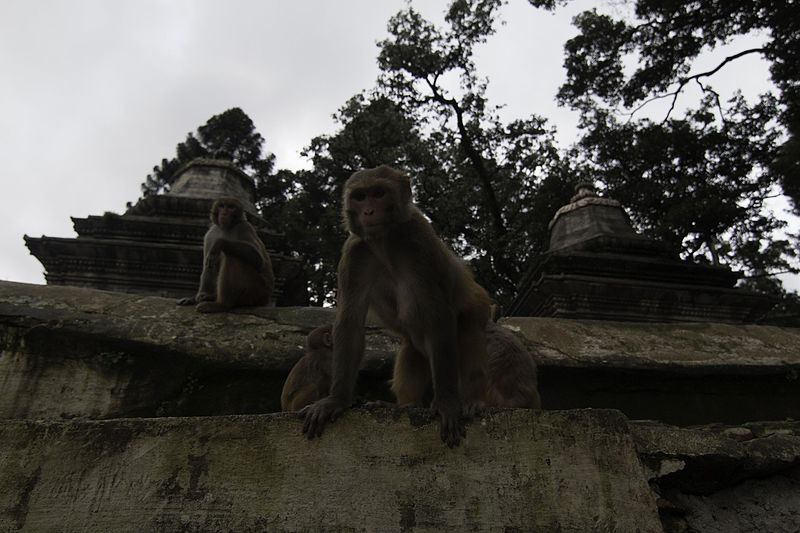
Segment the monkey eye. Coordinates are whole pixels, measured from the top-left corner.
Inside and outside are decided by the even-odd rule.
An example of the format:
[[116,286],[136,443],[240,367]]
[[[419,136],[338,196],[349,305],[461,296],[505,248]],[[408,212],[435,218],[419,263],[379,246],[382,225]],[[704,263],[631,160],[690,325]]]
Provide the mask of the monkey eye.
[[366,192],[362,190],[355,190],[351,195],[351,199],[352,199],[359,202],[365,200],[366,198]]

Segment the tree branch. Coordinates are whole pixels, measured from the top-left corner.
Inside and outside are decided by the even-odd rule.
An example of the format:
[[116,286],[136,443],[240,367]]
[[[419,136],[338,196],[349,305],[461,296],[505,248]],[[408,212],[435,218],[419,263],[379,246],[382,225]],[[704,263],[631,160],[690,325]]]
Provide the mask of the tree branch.
[[483,159],[475,148],[463,118],[463,110],[455,99],[446,97],[440,93],[438,87],[425,77],[426,82],[431,90],[434,100],[451,108],[456,114],[457,127],[461,138],[461,145],[482,183],[497,234],[502,236],[507,231],[503,221],[502,212],[493,189],[490,176]]
[[709,93],[713,96],[715,104],[719,114],[723,127],[723,129],[727,128],[727,122],[725,118],[724,113],[721,102],[719,93],[710,87],[705,86],[699,79],[695,79],[696,82],[701,89],[705,93]]
[[752,275],[746,276],[741,276],[740,280],[741,279],[759,279],[771,277],[784,274],[797,274],[799,269],[793,269],[789,268],[791,269],[781,271],[773,272],[766,272],[759,274]]
[[[663,120],[662,123],[667,121],[674,110],[678,97],[685,87],[692,81],[697,81],[701,78],[712,76],[722,69],[727,64],[749,54],[767,52],[766,48],[760,47],[748,49],[727,57],[713,69],[682,78],[678,82],[677,88],[672,92],[656,95],[644,102],[628,114],[630,120],[634,114],[650,103],[657,100],[665,98],[672,97],[672,101],[670,107]],[[703,90],[708,91],[705,87]]]

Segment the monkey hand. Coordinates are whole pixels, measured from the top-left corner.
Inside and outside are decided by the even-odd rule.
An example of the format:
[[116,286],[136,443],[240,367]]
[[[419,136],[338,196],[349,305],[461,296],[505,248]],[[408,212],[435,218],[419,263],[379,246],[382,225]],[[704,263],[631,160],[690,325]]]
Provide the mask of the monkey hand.
[[435,398],[431,405],[432,414],[439,417],[440,425],[440,435],[441,439],[448,447],[452,448],[459,445],[461,441],[466,435],[466,430],[464,420],[462,416],[462,406],[461,401],[457,398],[441,399]]
[[344,402],[330,396],[327,396],[303,408],[299,413],[299,417],[304,418],[303,433],[310,439],[321,436],[325,426],[329,422],[333,422],[347,409],[348,405]]
[[230,247],[230,240],[223,237],[221,237],[215,240],[209,249],[209,255],[219,255],[220,253],[227,252]]

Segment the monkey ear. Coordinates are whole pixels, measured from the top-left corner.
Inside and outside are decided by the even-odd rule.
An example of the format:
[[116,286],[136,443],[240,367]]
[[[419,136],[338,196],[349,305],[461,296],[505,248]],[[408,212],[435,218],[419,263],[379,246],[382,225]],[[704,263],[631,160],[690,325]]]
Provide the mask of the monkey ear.
[[332,348],[333,347],[333,343],[332,336],[331,332],[325,332],[323,336],[323,342],[328,348]]
[[404,174],[400,177],[399,182],[400,186],[400,190],[404,204],[410,203],[412,198],[411,179],[409,176]]

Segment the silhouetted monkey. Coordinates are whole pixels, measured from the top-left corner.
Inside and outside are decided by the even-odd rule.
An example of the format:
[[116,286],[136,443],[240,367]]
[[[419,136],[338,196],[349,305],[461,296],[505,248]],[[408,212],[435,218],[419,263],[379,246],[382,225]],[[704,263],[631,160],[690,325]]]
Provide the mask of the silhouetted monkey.
[[485,401],[487,367],[485,329],[489,316],[490,300],[485,290],[475,282],[469,269],[441,240],[411,199],[410,177],[388,166],[355,172],[346,182],[343,195],[343,215],[350,234],[344,245],[338,268],[337,312],[333,330],[334,347],[329,395],[304,408],[304,432],[310,439],[321,435],[326,424],[335,420],[352,402],[358,368],[364,352],[365,321],[368,309],[372,309],[385,326],[399,334],[403,341],[395,362],[391,389],[400,404],[422,404],[428,391],[434,391],[430,409],[439,418],[441,439],[450,447],[457,446],[465,435],[464,417],[472,416]]
[[226,311],[234,307],[267,305],[271,301],[274,284],[274,277],[270,258],[262,241],[258,236],[254,227],[246,220],[243,208],[239,200],[235,198],[220,198],[214,202],[210,214],[212,224],[204,238],[204,265],[198,292],[195,297],[178,300],[179,305],[196,305],[197,311],[207,313]]

